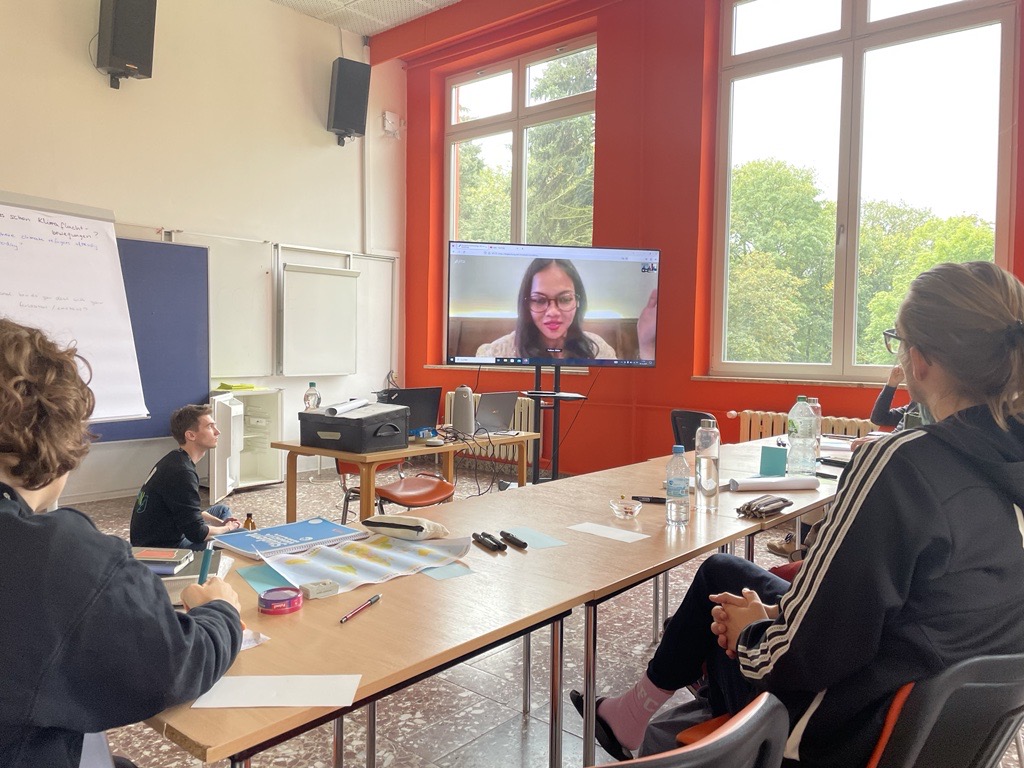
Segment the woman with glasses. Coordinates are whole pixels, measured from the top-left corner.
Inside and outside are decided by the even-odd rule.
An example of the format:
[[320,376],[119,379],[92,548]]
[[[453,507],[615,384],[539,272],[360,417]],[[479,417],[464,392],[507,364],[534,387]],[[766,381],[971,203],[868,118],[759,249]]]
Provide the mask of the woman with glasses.
[[521,283],[517,299],[517,323],[514,331],[488,344],[481,345],[477,352],[479,356],[573,359],[609,359],[617,357],[615,350],[597,334],[584,331],[581,326],[587,307],[586,293],[581,277],[571,261],[563,259],[534,259],[527,268]]
[[[914,279],[886,341],[903,369],[911,397],[926,407],[936,422],[888,436],[858,449],[841,478],[834,501],[792,585],[739,558],[715,554],[702,565],[641,680],[623,695],[598,700],[596,732],[602,747],[621,760],[640,743],[648,721],[673,692],[708,672],[712,713],[736,712],[760,689],[771,691],[789,708],[791,727],[784,766],[845,768],[865,765],[880,735],[888,707],[902,684],[927,678],[963,660],[977,656],[1024,653],[1024,319],[1024,286],[1017,278],[990,262],[939,265]],[[573,691],[572,702],[581,710],[581,696]]]

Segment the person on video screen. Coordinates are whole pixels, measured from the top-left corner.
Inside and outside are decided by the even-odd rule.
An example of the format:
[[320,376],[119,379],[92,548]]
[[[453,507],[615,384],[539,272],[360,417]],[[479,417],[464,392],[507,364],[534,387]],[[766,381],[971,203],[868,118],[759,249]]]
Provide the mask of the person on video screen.
[[[613,359],[617,357],[615,350],[597,334],[583,330],[581,324],[586,315],[587,299],[581,277],[571,261],[563,259],[534,259],[525,272],[517,297],[517,322],[515,331],[478,347],[477,357],[504,357],[582,359]],[[653,356],[657,292],[653,293],[638,322],[638,331],[644,333],[640,338],[641,357]]]

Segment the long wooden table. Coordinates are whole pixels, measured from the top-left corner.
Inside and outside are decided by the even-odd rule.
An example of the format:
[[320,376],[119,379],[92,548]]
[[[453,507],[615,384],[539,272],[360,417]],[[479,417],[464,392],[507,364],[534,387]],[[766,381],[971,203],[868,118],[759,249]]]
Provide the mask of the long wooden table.
[[[146,722],[205,762],[231,757],[233,765],[244,765],[249,756],[325,722],[340,724],[340,717],[355,707],[370,704],[370,723],[375,700],[499,644],[550,625],[552,633],[550,766],[561,766],[561,707],[562,619],[578,606],[585,607],[584,694],[584,764],[593,765],[598,606],[609,598],[664,573],[690,559],[769,527],[774,521],[737,518],[734,507],[760,493],[722,493],[718,513],[692,512],[688,526],[666,527],[662,505],[647,504],[639,517],[625,522],[611,516],[609,499],[636,494],[662,495],[663,461],[651,461],[433,507],[427,516],[444,524],[454,537],[524,525],[565,542],[566,546],[492,553],[473,545],[463,561],[473,570],[471,575],[440,581],[418,574],[364,587],[328,599],[307,601],[299,612],[285,616],[264,616],[255,611],[256,595],[235,573],[228,577],[241,595],[245,623],[273,638],[267,643],[240,655],[228,675],[287,674],[361,674],[361,682],[352,708],[257,708],[218,711],[216,719],[187,705],[172,708]],[[645,534],[648,538],[629,544],[570,529],[571,524],[590,522]],[[830,501],[834,488],[785,493],[796,502],[788,515],[810,511]],[[337,619],[377,591],[384,596],[380,603],[344,626]]]
[[429,446],[424,443],[411,443],[405,448],[365,453],[356,453],[302,445],[296,441],[271,442],[269,447],[287,452],[286,469],[286,522],[294,522],[297,518],[297,461],[299,456],[322,456],[357,465],[359,470],[360,504],[359,516],[362,521],[374,513],[375,497],[375,478],[378,468],[382,465],[418,456],[440,455],[442,472],[446,480],[453,483],[455,454],[463,450],[510,445],[516,446],[517,460],[517,481],[521,487],[527,484],[527,442],[540,438],[539,432],[518,432],[514,434],[490,434],[471,441],[463,440],[450,441],[440,446]]

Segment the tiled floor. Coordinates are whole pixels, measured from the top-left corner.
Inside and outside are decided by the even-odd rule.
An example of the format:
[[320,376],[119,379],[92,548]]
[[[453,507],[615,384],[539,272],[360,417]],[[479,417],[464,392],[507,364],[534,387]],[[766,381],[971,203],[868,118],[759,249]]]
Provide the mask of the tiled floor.
[[[548,737],[548,631],[533,635],[531,675],[532,689],[530,714],[522,714],[522,650],[520,641],[498,648],[377,703],[377,765],[387,768],[524,768],[547,765]],[[598,696],[618,692],[638,679],[654,649],[651,640],[651,586],[645,584],[606,603],[599,611]],[[582,687],[583,643],[583,612],[578,609],[564,624],[563,766],[582,766],[582,722],[568,701],[568,690]],[[112,749],[133,759],[142,768],[183,768],[202,764],[142,724],[109,732]],[[331,765],[332,729],[327,725],[252,758],[255,768],[319,768]],[[341,517],[333,505],[342,498],[336,475],[309,473],[300,479],[299,515]],[[238,516],[250,511],[261,527],[284,521],[284,485],[276,485],[237,493],[227,500]],[[127,537],[131,498],[79,505],[106,532]],[[365,765],[365,713],[361,710],[344,718],[344,758],[347,765]],[[471,467],[460,469],[458,497],[474,495],[493,485],[490,471],[476,474]],[[680,601],[699,560],[672,571],[670,606]],[[758,536],[757,561],[770,566],[782,561],[763,548],[769,536]],[[1003,762],[1003,768],[1019,767],[1012,748]],[[598,762],[612,762],[598,747]],[[213,764],[219,768],[229,765],[226,760]]]

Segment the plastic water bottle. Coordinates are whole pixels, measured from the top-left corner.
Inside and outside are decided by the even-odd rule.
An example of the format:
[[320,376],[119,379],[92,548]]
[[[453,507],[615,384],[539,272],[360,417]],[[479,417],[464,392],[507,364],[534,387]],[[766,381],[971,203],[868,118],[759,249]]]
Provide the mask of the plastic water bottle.
[[695,435],[696,478],[695,485],[695,500],[697,512],[718,510],[719,494],[719,463],[720,433],[713,419],[703,419]]
[[788,457],[788,475],[814,475],[816,466],[814,431],[814,414],[804,395],[800,395],[788,415],[788,438],[789,442]]
[[305,392],[303,396],[304,407],[306,411],[314,410],[320,406],[321,400],[321,396],[319,392],[316,388],[315,382],[309,382],[309,387]]
[[673,448],[673,454],[666,467],[666,523],[671,526],[683,526],[689,522],[689,467],[685,457],[685,447],[676,444]]
[[822,411],[817,397],[808,397],[807,401],[815,418],[814,426],[815,446],[815,454],[816,458],[820,458],[821,454],[822,425]]

